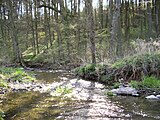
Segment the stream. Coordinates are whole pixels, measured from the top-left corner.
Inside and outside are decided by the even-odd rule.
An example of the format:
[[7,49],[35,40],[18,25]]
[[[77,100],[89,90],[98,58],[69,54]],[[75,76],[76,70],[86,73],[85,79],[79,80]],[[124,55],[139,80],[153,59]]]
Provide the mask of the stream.
[[[5,113],[5,120],[119,120],[123,119],[128,120],[160,120],[160,101],[156,100],[148,100],[143,97],[120,96],[110,97],[105,96],[106,92],[105,86],[99,83],[87,81],[80,79],[76,78],[70,72],[62,71],[36,71],[35,73],[38,80],[39,86],[38,88],[28,91],[23,90],[11,92],[4,94],[0,94],[0,107]],[[66,94],[58,93],[56,89],[55,88],[59,87],[59,91],[61,91],[61,88],[66,88]]]

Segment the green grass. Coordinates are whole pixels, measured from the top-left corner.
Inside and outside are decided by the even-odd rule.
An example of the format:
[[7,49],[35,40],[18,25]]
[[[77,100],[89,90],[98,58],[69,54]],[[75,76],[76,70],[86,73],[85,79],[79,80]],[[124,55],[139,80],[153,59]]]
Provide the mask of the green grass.
[[130,86],[136,89],[139,87],[140,83],[136,81],[132,80],[129,84],[130,84]]
[[130,66],[139,67],[143,65],[141,64],[145,65],[148,65],[152,63],[152,64],[156,64],[156,67],[159,68],[160,68],[160,53],[156,52],[158,53],[146,54],[141,55],[137,55],[130,57],[128,57],[116,62],[113,64],[112,65],[113,68],[121,68],[127,65],[132,65]]
[[95,71],[99,72],[104,70],[106,66],[105,65],[97,64],[88,64],[83,66],[82,66],[75,69],[74,71],[79,74],[83,74],[97,72]]
[[151,77],[144,77],[141,83],[142,86],[146,88],[149,88],[160,89],[160,79],[157,78],[153,76],[149,76]]
[[132,87],[137,89],[142,87],[142,88],[146,89],[147,88],[156,89],[160,89],[160,79],[157,78],[153,76],[147,77],[146,75],[142,80],[141,82],[136,81],[132,81],[130,82],[130,86],[132,86]]
[[121,83],[116,82],[115,84],[114,82],[113,89],[115,89],[119,88],[120,84]]
[[24,71],[23,68],[19,68],[5,67],[0,67],[0,86],[3,87],[7,87],[7,82],[5,81],[9,80],[15,82],[15,81],[22,82],[29,82],[37,80],[31,75],[31,74]]
[[109,83],[113,80],[113,76],[111,75],[103,75],[100,77],[100,81],[104,82],[108,82]]
[[74,70],[76,72],[74,73],[80,74],[84,74],[94,72],[96,69],[96,65],[94,64],[87,64],[87,65],[79,67]]

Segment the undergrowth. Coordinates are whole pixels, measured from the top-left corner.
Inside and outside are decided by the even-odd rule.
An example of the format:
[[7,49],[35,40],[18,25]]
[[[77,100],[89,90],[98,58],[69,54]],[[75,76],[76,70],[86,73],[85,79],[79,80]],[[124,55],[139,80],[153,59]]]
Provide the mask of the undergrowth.
[[32,74],[28,73],[23,70],[23,68],[19,68],[5,67],[0,67],[0,86],[3,87],[7,87],[7,82],[17,82],[15,81],[20,82],[26,82],[35,81],[35,79]]
[[[107,65],[101,65],[89,64],[75,69],[75,73],[79,76],[81,77],[90,79],[91,78],[101,82],[103,82],[107,84],[111,84],[121,82],[129,82],[131,86],[135,87],[135,88],[139,87],[139,84],[137,84],[141,81],[143,81],[141,85],[148,87],[152,87],[157,85],[158,88],[159,82],[156,78],[160,78],[160,53],[156,52],[157,53],[147,54],[137,55],[120,60],[109,66]],[[154,75],[155,78],[153,78]]]
[[150,77],[146,76],[140,81],[141,82],[135,81],[136,80],[130,82],[130,86],[132,86],[134,88],[139,89],[143,89],[141,88],[145,89],[149,89],[147,88],[151,89],[160,90],[160,79],[154,76],[148,76]]

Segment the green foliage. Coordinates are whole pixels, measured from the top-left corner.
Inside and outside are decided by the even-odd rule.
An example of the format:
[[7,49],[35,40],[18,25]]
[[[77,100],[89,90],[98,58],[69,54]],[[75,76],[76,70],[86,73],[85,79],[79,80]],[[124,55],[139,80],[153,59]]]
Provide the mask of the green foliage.
[[115,96],[115,94],[113,92],[109,91],[107,91],[106,95],[110,97]]
[[95,70],[96,65],[94,64],[87,64],[84,69],[85,70],[85,74],[86,73],[94,72]]
[[94,64],[87,64],[87,65],[80,67],[79,67],[74,70],[76,72],[74,73],[80,74],[84,74],[94,72],[96,68],[96,65]]
[[141,83],[141,84],[143,87],[152,88],[160,88],[160,79],[157,78],[153,76],[149,76],[151,77],[144,77]]
[[95,67],[96,71],[100,71],[98,72],[102,71],[106,71],[105,70],[107,67],[107,65],[103,64],[104,65],[100,64],[96,64],[96,69]]
[[82,74],[86,72],[85,71],[84,67],[79,67],[75,69],[74,72],[78,74]]
[[8,86],[7,82],[3,81],[5,80],[0,79],[0,87],[7,87]]
[[5,67],[1,67],[0,70],[0,75],[4,77],[0,80],[1,87],[2,86],[6,87],[7,86],[7,82],[6,84],[5,80],[17,81],[22,82],[26,82],[35,81],[35,79],[31,74],[26,72],[21,68],[17,68]]
[[102,75],[100,79],[102,82],[111,82],[113,80],[113,76],[111,75]]
[[106,65],[96,64],[87,64],[87,65],[80,67],[79,67],[74,70],[76,72],[74,73],[81,74],[85,74],[99,72],[104,71],[106,69]]
[[0,109],[0,120],[5,120],[3,119],[5,116],[4,112]]
[[121,83],[116,82],[115,84],[114,82],[113,88],[115,89],[119,88],[120,84]]
[[137,89],[139,86],[139,82],[131,80],[133,81],[130,82],[130,86]]
[[45,59],[45,55],[44,54],[40,54],[36,56],[32,59],[33,64],[34,63],[43,63],[43,62]]
[[160,53],[154,53],[150,54],[137,55],[127,58],[125,58],[119,61],[115,62],[112,66],[114,68],[121,68],[125,66],[130,65],[136,67],[142,66],[143,65],[156,64],[156,67],[160,68]]

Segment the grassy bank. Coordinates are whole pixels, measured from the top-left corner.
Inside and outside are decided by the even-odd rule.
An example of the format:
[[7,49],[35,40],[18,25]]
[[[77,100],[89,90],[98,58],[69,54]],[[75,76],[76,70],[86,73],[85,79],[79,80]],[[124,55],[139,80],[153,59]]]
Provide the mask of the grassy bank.
[[19,68],[5,67],[0,67],[0,87],[7,87],[9,82],[27,82],[34,81],[35,79],[32,75],[26,72],[25,72],[23,68]]
[[156,53],[152,54],[148,54],[138,55],[126,58],[116,62],[111,65],[107,65],[89,64],[79,67],[75,69],[75,72],[78,76],[83,78],[86,79],[98,81],[104,83],[108,85],[117,86],[122,83],[125,84],[129,84],[132,86],[141,89],[139,88],[148,89],[148,88],[155,89],[160,89],[160,55],[159,53]]

